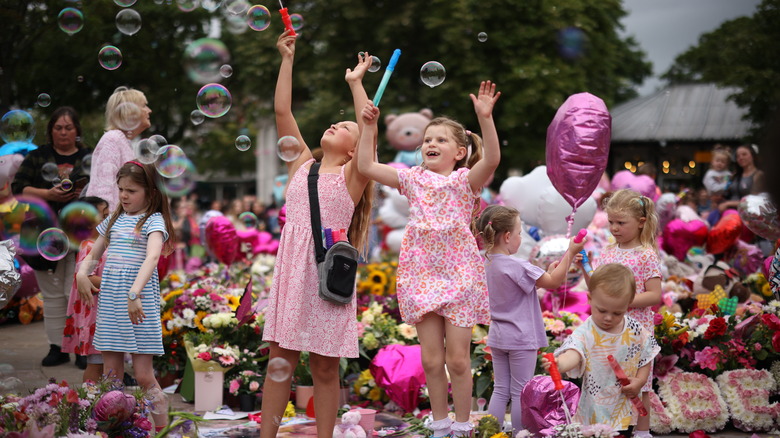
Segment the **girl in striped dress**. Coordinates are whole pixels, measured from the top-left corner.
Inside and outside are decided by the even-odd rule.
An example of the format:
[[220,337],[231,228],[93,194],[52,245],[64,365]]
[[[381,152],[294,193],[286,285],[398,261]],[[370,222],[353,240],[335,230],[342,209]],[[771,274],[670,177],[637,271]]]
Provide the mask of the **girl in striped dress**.
[[[98,304],[97,324],[93,344],[103,355],[105,374],[119,380],[124,373],[124,353],[132,353],[135,376],[139,384],[147,391],[161,391],[154,375],[152,355],[163,355],[159,280],[156,267],[161,254],[170,254],[174,248],[173,238],[167,231],[172,229],[167,196],[157,188],[156,179],[160,178],[152,165],[146,165],[131,160],[120,167],[117,176],[120,204],[113,214],[98,226],[99,236],[90,253],[82,263],[76,277],[79,293],[85,302],[97,289],[88,278],[91,268],[106,250],[106,255]],[[156,414],[152,414],[156,428],[162,428],[167,423],[167,406],[157,406]]]

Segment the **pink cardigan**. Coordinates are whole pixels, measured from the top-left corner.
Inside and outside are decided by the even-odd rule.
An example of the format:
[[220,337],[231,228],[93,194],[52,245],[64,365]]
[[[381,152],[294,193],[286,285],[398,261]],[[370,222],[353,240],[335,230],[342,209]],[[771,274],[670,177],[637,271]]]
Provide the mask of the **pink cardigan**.
[[86,191],[86,196],[94,196],[99,197],[107,201],[112,212],[117,208],[119,201],[119,193],[116,178],[117,171],[126,162],[134,159],[134,154],[130,141],[121,130],[110,130],[101,137],[92,155],[92,161],[90,181]]

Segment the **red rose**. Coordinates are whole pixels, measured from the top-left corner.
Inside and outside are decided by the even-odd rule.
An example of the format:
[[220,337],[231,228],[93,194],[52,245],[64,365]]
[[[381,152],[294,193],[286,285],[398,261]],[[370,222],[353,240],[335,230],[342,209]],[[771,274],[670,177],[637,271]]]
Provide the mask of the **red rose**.
[[780,318],[773,314],[766,314],[766,313],[762,315],[762,319],[765,325],[769,328],[773,330],[780,330]]
[[71,389],[67,394],[67,399],[68,403],[77,403],[79,402],[79,398],[78,393],[74,390]]
[[711,320],[707,329],[704,335],[704,339],[710,340],[714,337],[722,335],[726,332],[727,326],[724,318],[718,317]]
[[780,331],[776,331],[773,336],[772,339],[772,345],[773,349],[777,352],[780,352]]

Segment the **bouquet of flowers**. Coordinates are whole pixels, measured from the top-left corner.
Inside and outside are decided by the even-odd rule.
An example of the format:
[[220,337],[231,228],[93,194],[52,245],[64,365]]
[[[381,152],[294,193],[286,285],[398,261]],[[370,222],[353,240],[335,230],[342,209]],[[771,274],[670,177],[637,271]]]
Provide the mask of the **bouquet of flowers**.
[[212,371],[217,370],[226,371],[234,366],[240,358],[240,350],[236,347],[219,342],[212,333],[205,333],[200,335],[192,334],[188,334],[185,339],[185,348],[195,371]]
[[394,260],[392,261],[366,264],[359,267],[358,271],[357,292],[363,294],[369,294],[377,296],[395,295],[396,281],[396,273],[398,262]]
[[387,402],[389,399],[382,388],[378,387],[370,370],[366,369],[360,373],[353,386],[354,392],[362,398],[374,402]]
[[551,311],[544,311],[542,314],[546,333],[551,347],[556,348],[562,344],[563,340],[571,334],[578,326],[582,324],[582,320],[577,314],[565,311],[560,311],[556,317]]
[[374,352],[385,345],[396,344],[418,344],[415,328],[406,324],[401,324],[385,310],[383,305],[375,301],[358,315],[358,336],[361,342],[360,345],[362,355],[367,356],[369,352]]
[[253,394],[258,392],[262,385],[262,375],[257,372],[249,370],[244,370],[237,373],[235,377],[227,381],[228,383],[228,389],[230,393],[234,395],[245,394]]

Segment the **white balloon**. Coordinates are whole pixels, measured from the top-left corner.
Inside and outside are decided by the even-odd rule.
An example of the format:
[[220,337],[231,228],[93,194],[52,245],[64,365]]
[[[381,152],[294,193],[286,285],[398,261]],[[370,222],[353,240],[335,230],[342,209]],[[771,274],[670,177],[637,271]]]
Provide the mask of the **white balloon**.
[[401,228],[405,227],[409,219],[409,208],[407,198],[401,195],[397,189],[390,188],[385,186],[382,191],[385,193],[385,198],[378,211],[379,217],[384,224],[392,228]]
[[522,227],[521,234],[521,242],[520,246],[514,256],[521,259],[525,260],[529,260],[531,256],[532,251],[538,243],[526,230],[526,227]]
[[[546,235],[562,234],[566,234],[568,227],[566,219],[572,212],[571,206],[552,185],[536,193],[539,197],[538,206],[538,216],[541,223],[538,227],[543,230]],[[587,228],[594,216],[596,211],[596,201],[592,198],[588,198],[577,210],[574,218],[574,222],[571,229],[571,235],[576,234],[581,228]]]
[[392,252],[399,253],[400,249],[403,238],[404,230],[400,229],[396,230],[393,230],[388,233],[386,237],[386,241],[385,242],[389,250]]
[[546,172],[546,166],[538,166],[530,173],[522,177],[511,177],[506,179],[502,184],[500,188],[500,194],[506,205],[516,208],[520,212],[522,221],[530,226],[540,227],[541,225],[538,213],[539,192],[546,187],[552,187],[552,184]]

